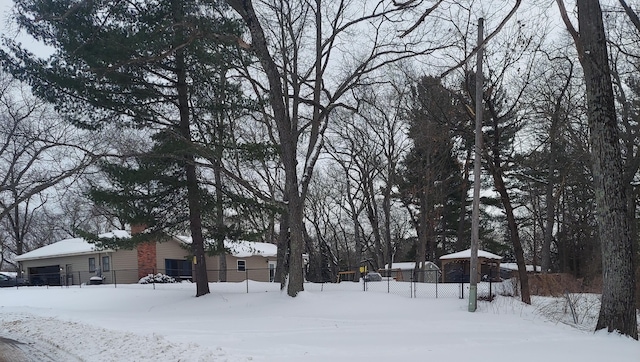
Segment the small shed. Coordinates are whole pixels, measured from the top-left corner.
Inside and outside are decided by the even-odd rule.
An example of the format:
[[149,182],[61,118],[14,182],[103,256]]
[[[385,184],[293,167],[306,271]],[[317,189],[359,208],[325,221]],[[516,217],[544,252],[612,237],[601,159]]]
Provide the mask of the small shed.
[[[442,277],[443,282],[469,282],[470,278],[470,267],[471,249],[441,256],[440,258],[443,272]],[[478,250],[478,264],[477,269],[479,273],[479,280],[496,280],[500,278],[500,262],[502,257],[492,253],[482,250]]]
[[[430,261],[426,261],[423,268],[416,268],[416,262],[397,262],[392,264],[389,270],[389,264],[385,265],[385,269],[380,271],[385,276],[392,277],[397,281],[411,281],[431,283],[436,283],[440,277],[440,268],[434,263]],[[423,269],[420,271],[415,269]]]

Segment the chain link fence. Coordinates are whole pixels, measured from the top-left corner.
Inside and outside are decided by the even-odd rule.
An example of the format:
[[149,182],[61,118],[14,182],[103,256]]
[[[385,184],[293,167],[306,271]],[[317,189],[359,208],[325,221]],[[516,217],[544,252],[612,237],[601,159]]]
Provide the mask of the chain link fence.
[[[402,270],[402,276],[398,276],[396,269],[394,274],[390,272],[369,273],[358,281],[344,281],[337,283],[316,283],[306,282],[304,286],[306,291],[325,292],[361,291],[368,293],[385,293],[405,296],[409,298],[467,298],[469,293],[469,283],[459,282],[441,282],[441,276],[438,270],[423,271],[424,275],[417,275],[414,270]],[[72,273],[42,273],[28,276],[24,283],[15,286],[19,288],[29,286],[64,287],[82,287],[100,284],[116,287],[126,284],[146,284],[154,289],[159,285],[177,282],[189,283],[193,281],[193,275],[181,275],[176,270],[154,269],[144,273],[137,269],[104,270],[99,277],[95,271],[76,271]],[[226,270],[226,282],[221,281],[225,273],[220,270],[207,270],[208,279],[211,284],[211,290],[215,291],[217,285],[224,286],[224,292],[240,293],[275,292],[280,291],[280,283],[274,282],[274,268],[245,268],[241,270]],[[482,281],[477,284],[477,295],[480,300],[490,300],[497,295],[517,295],[518,286],[510,279],[506,281]]]
[[[442,282],[439,270],[429,270],[418,273],[413,269],[379,270],[379,273],[369,273],[363,276],[359,281],[351,279],[337,283],[305,283],[305,290],[325,292],[352,291],[358,290],[367,293],[383,293],[399,295],[411,298],[456,298],[463,299],[469,296],[470,284],[466,282]],[[490,280],[482,281],[477,284],[477,295],[479,300],[491,300],[497,295],[517,295],[518,287],[516,279],[503,280]]]
[[[24,281],[16,287],[32,286],[63,287],[107,284],[116,287],[120,284],[131,284],[135,283],[146,284],[175,283],[180,282],[194,282],[194,275],[177,269],[150,269],[146,270],[134,269],[114,269],[98,271],[80,270],[82,271],[65,272],[63,268],[56,272],[42,272],[25,275]],[[275,272],[274,268],[242,268],[240,269],[227,269],[226,271],[210,269],[207,270],[207,277],[210,282],[226,281],[232,283],[251,281],[260,282],[270,282],[274,280]]]

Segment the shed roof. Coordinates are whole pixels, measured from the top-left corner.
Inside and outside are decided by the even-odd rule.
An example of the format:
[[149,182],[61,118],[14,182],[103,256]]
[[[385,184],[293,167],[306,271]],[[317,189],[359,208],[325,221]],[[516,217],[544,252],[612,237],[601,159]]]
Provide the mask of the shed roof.
[[[471,249],[467,249],[462,251],[450,254],[444,255],[440,257],[441,260],[460,259],[470,259],[471,255]],[[502,257],[492,253],[482,250],[478,250],[478,257],[487,259],[500,260],[502,259]]]
[[[45,259],[55,257],[91,254],[102,251],[105,252],[112,252],[115,250],[109,249],[100,249],[93,243],[89,242],[83,238],[69,238],[53,243],[18,256],[14,259],[17,261],[21,261],[41,259]],[[126,238],[131,236],[127,231],[119,230],[115,230],[111,232],[98,235],[99,238]]]

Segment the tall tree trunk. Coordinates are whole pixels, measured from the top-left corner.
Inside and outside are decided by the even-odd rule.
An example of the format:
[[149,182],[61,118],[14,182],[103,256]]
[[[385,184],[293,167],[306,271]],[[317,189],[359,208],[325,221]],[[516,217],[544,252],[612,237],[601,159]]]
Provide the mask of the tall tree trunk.
[[279,226],[279,233],[277,243],[277,254],[276,271],[274,281],[280,283],[280,288],[284,289],[286,285],[286,277],[289,271],[288,265],[289,237],[289,220],[287,210],[282,210]]
[[570,63],[569,74],[566,78],[566,80],[561,89],[561,93],[556,99],[551,117],[551,122],[549,134],[549,154],[546,191],[546,215],[544,227],[544,237],[541,252],[541,268],[543,273],[548,273],[551,268],[551,247],[553,236],[553,229],[556,212],[555,214],[558,197],[554,195],[555,177],[557,167],[558,149],[558,137],[561,127],[561,115],[563,111],[562,103],[571,84],[574,66],[572,61]]
[[555,137],[557,125],[555,124],[557,120],[553,119],[550,131],[550,148],[547,175],[547,183],[545,187],[546,194],[545,198],[546,200],[545,223],[543,227],[544,233],[544,237],[541,252],[541,269],[542,273],[548,273],[551,268],[551,245],[553,234],[553,230],[555,215],[554,181],[556,164],[556,144]]
[[420,209],[418,217],[417,242],[415,261],[416,261],[415,273],[414,276],[417,282],[424,282],[424,273],[422,271],[424,267],[426,259],[427,244],[429,235],[428,228],[429,230],[429,222],[428,191],[424,189],[420,191]]
[[187,77],[184,50],[181,46],[184,42],[182,38],[183,15],[182,2],[178,0],[173,0],[172,5],[174,12],[174,20],[176,25],[176,39],[177,49],[175,53],[179,115],[180,119],[179,126],[179,132],[186,147],[185,157],[185,166],[190,227],[192,239],[192,251],[195,258],[196,297],[210,293],[208,282],[204,244],[204,239],[202,231],[202,216],[201,199],[196,168],[190,129],[190,111],[188,95]]
[[384,251],[384,246],[383,248],[380,227],[380,219],[376,202],[373,181],[369,176],[368,170],[360,170],[363,175],[363,190],[368,218],[371,225],[374,241],[376,263],[378,268],[383,268],[385,264]]
[[[216,194],[216,240],[218,256],[218,281],[223,282],[227,282],[227,274],[226,251],[224,242],[226,237],[224,219],[223,190],[222,183],[221,170],[222,154],[221,150],[217,150],[216,159],[213,166]],[[222,131],[219,129],[217,133],[221,136]],[[220,137],[217,142],[222,142]],[[220,124],[217,128],[221,128]]]
[[[350,209],[351,213],[351,217],[353,224],[354,228],[355,260],[356,264],[355,267],[355,271],[354,282],[359,282],[361,276],[361,272],[360,268],[362,265],[363,260],[362,255],[362,235],[361,237],[359,222],[358,217],[360,213],[358,209],[356,208],[355,201],[351,192],[351,187],[347,176],[347,199]],[[345,248],[348,250],[350,248]]]
[[304,290],[304,268],[302,256],[304,251],[303,238],[303,214],[304,212],[303,201],[296,192],[291,194],[289,202],[290,210],[290,229],[291,237],[290,244],[289,267],[289,278],[287,288],[287,295],[294,297],[300,292]]
[[[391,237],[391,198],[392,176],[389,176],[388,184],[385,186],[384,193],[383,203],[384,223],[384,233],[383,235],[386,251],[385,255],[386,263],[389,269],[392,268],[393,258],[393,249]],[[385,265],[380,266],[385,268]]]
[[392,131],[394,127],[389,127],[390,133],[389,144],[385,152],[385,156],[387,160],[386,176],[386,183],[383,192],[384,233],[384,239],[386,250],[385,258],[389,269],[392,267],[394,256],[391,233],[391,217],[392,219],[391,207],[392,189],[396,183],[396,161],[393,154],[396,148],[395,139]]
[[514,252],[518,268],[518,274],[520,282],[521,294],[522,301],[527,304],[531,304],[530,290],[528,280],[528,275],[526,269],[526,262],[524,258],[524,252],[517,225],[512,204],[510,198],[504,179],[504,163],[500,152],[504,152],[500,142],[500,138],[505,129],[501,124],[495,103],[491,102],[486,102],[492,122],[493,140],[489,143],[482,143],[488,146],[484,151],[484,156],[486,160],[487,166],[493,179],[495,189],[499,193],[506,217],[510,236],[510,240],[513,245]]
[[[215,143],[214,147],[215,157],[213,164],[216,198],[215,204],[216,210],[216,226],[215,241],[217,245],[216,250],[219,253],[218,258],[218,282],[227,282],[227,272],[226,251],[224,242],[226,238],[226,232],[224,212],[224,206],[222,172],[222,166],[224,146],[224,115],[223,111],[217,111],[215,119],[216,122],[214,131],[215,133]],[[226,71],[221,73],[219,81],[221,85],[220,89],[226,89]],[[226,104],[224,91],[215,96],[218,97],[218,104]]]
[[490,167],[496,189],[500,195],[507,219],[510,233],[510,238],[514,248],[514,251],[518,268],[518,274],[520,282],[522,301],[527,304],[531,304],[531,300],[528,279],[528,275],[526,271],[526,263],[524,257],[524,253],[518,230],[513,208],[502,176],[493,165]]
[[585,78],[592,164],[597,209],[596,215],[602,252],[603,284],[601,307],[596,330],[606,329],[610,332],[616,331],[638,340],[638,334],[635,299],[635,264],[632,240],[627,215],[625,188],[623,184],[623,167],[621,157],[613,91],[609,63],[606,39],[599,0],[577,0],[579,31],[578,48],[581,63],[583,67]]
[[[303,230],[304,240],[306,251],[307,249],[308,261],[307,266],[305,271],[307,280],[311,282],[323,282],[322,277],[322,272],[323,268],[322,261],[322,253],[320,243],[322,241],[318,240],[317,248],[305,227]],[[317,232],[316,235],[320,235]]]
[[285,174],[285,197],[287,202],[288,238],[288,280],[281,279],[281,283],[286,283],[288,295],[294,297],[303,289],[303,264],[302,260],[303,244],[303,209],[304,201],[299,189],[297,170],[297,149],[298,135],[297,125],[292,121],[285,103],[284,91],[280,72],[269,51],[265,34],[250,0],[239,1],[233,0],[227,0],[228,4],[240,15],[248,28],[252,39],[252,49],[259,60],[269,83],[269,101],[273,112],[273,116],[279,136],[280,148],[280,154]]

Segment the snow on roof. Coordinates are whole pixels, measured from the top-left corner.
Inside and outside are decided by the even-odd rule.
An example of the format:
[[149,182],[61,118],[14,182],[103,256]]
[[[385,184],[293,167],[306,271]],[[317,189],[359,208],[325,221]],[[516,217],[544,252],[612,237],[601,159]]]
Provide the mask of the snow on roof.
[[[440,257],[441,260],[454,259],[462,259],[471,257],[471,250],[467,249],[462,251],[450,254],[444,255]],[[502,257],[492,253],[482,250],[478,250],[478,257],[489,259],[501,260]]]
[[[106,252],[113,252],[112,249],[99,250],[94,243],[89,242],[83,238],[72,238],[59,241],[54,243],[34,250],[16,257],[15,260],[20,261],[51,258],[54,257],[78,255],[89,254],[101,251]],[[127,231],[119,230],[114,230],[114,231],[98,235],[99,238],[123,238],[130,237],[130,235]]]
[[[501,269],[514,270],[518,271],[518,268],[517,263],[501,263],[500,266]],[[526,271],[529,272],[533,272],[534,270],[534,266],[532,265],[526,265]],[[536,266],[537,271],[540,272],[541,270],[541,266]]]
[[[224,240],[225,248],[229,249],[234,257],[242,258],[257,255],[267,257],[273,257],[277,256],[277,246],[273,244],[261,242],[240,241]],[[187,244],[191,244],[192,240],[191,236],[176,236],[177,239]]]
[[[416,263],[417,262],[393,262],[391,268],[393,269],[410,270],[415,269]],[[430,261],[426,261],[424,265],[428,268],[435,269],[439,269],[436,264]],[[385,269],[389,269],[389,264],[385,264]]]

